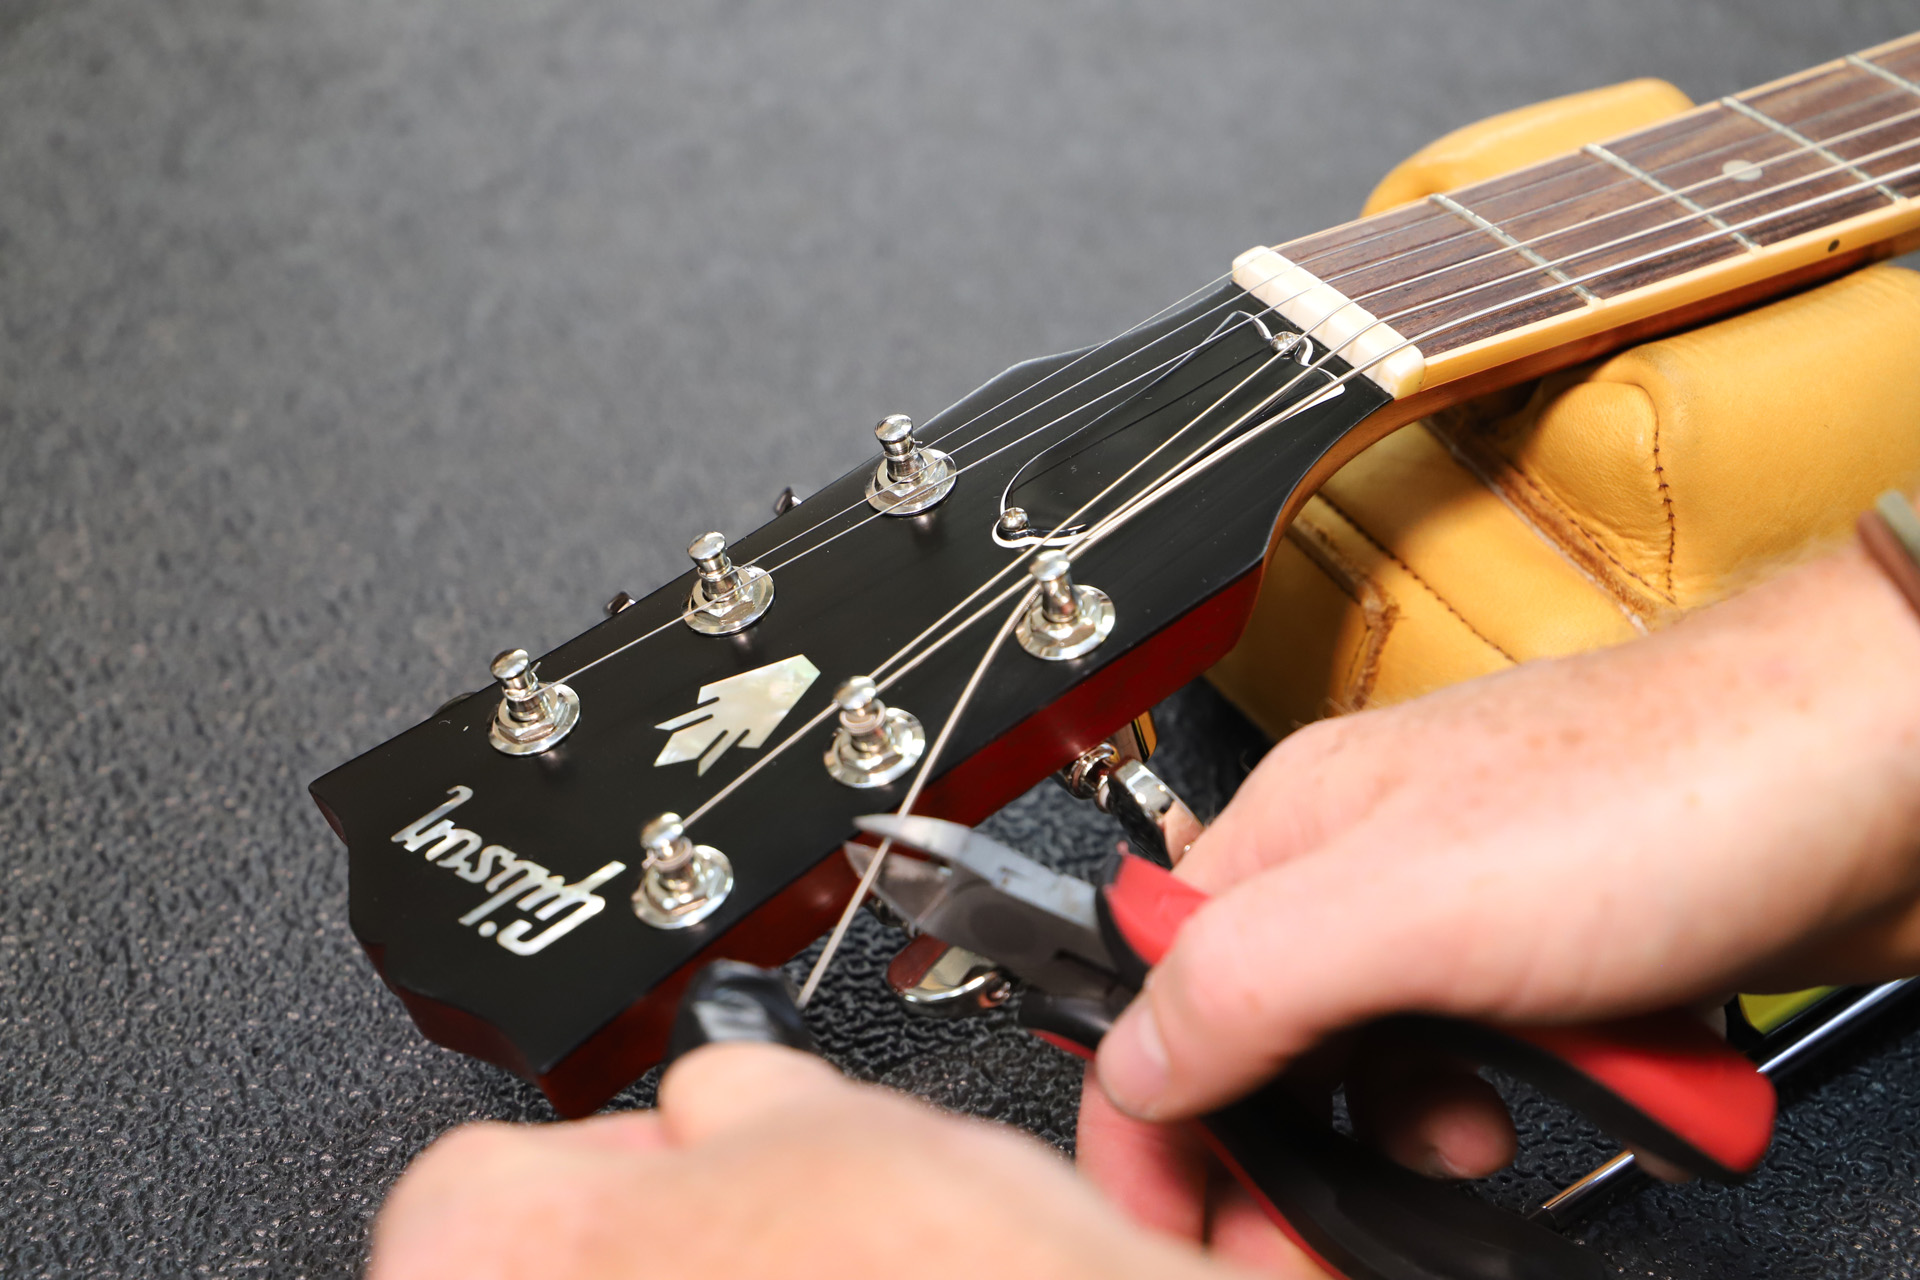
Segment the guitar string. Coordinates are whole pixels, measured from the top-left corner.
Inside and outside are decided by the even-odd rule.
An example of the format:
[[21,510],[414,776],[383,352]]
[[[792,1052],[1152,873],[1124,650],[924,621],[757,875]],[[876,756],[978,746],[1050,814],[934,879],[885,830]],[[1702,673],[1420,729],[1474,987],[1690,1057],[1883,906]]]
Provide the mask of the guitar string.
[[[1301,405],[1289,409],[1286,414],[1261,425],[1258,430],[1262,432],[1325,398],[1340,386],[1360,373],[1401,350],[1426,340],[1438,334],[1535,299],[1570,289],[1576,284],[1585,283],[1604,275],[1630,268],[1695,243],[1705,243],[1724,236],[1726,232],[1717,229],[1672,246],[1668,246],[1633,259],[1599,268],[1588,276],[1576,278],[1571,284],[1557,284],[1511,299],[1496,303],[1490,307],[1433,327],[1409,339],[1403,339],[1400,344],[1361,366],[1351,369],[1346,374],[1341,375],[1326,387],[1315,393],[1311,399]],[[699,807],[685,821],[689,826],[695,818],[703,815],[734,792],[737,788],[792,745],[803,734],[825,721],[835,709],[830,705],[812,717],[796,731],[776,746]],[[1882,175],[1873,181],[1858,183],[1816,196],[1797,204],[1762,213],[1747,222],[1738,225],[1735,230],[1747,229],[1849,195],[1874,185],[1874,181],[1897,180],[1911,172],[1920,171],[1920,164]],[[1330,351],[1312,365],[1306,367],[1290,381],[1212,439],[1176,466],[1176,470],[1187,465],[1203,451],[1211,447],[1227,434],[1241,426],[1252,416],[1261,412],[1309,373],[1316,372],[1325,372],[1327,363],[1338,356],[1337,351]],[[1135,504],[1143,505],[1156,499],[1158,495],[1153,492],[1154,486],[1150,486],[1127,504],[1082,535],[1076,546],[1090,545],[1093,538],[1106,536],[1112,529],[1104,527],[1116,516],[1122,515]],[[966,597],[971,600],[983,590],[991,587],[992,583],[1020,566],[1024,557],[1016,557]],[[883,671],[928,634],[924,631],[916,637],[877,669]],[[1372,324],[1361,330],[1361,334],[1374,327],[1384,324],[1394,316],[1375,320]],[[889,686],[903,674],[904,670],[881,682],[882,689]],[[1610,246],[1602,245],[1574,257],[1584,256],[1588,253],[1595,252]],[[1254,433],[1247,437],[1233,446],[1236,450],[1252,438]],[[1168,471],[1157,484],[1165,482],[1174,475],[1174,471]],[[951,637],[951,633],[935,643],[935,648],[943,646],[947,639]],[[964,603],[951,609],[942,617],[949,617]],[[1109,487],[1091,501],[1096,501],[1113,487]],[[1920,139],[1916,141],[1906,146],[1920,145]],[[1076,518],[1082,512],[1077,512],[1069,520]],[[971,619],[961,626],[971,625]],[[1184,483],[1184,478],[1174,483]],[[1258,374],[1258,369],[1249,378]],[[1239,386],[1245,386],[1244,379]],[[1571,257],[1562,261],[1572,261]],[[1081,511],[1088,505],[1083,504]],[[1807,177],[1820,176],[1816,174]]]
[[[1723,231],[1718,229],[1618,264],[1609,264],[1583,276],[1504,301],[1432,327],[1399,343],[1337,378],[1305,400],[1203,458],[1185,474],[1163,476],[1163,482],[1149,488],[1067,546],[1068,551],[1079,551],[1105,538],[1143,509],[1209,466],[1239,450],[1263,433],[1327,398],[1331,392],[1378,363],[1437,334],[1482,319],[1534,299],[1564,291],[1693,244],[1710,242],[1734,231],[1744,231],[1842,197],[1870,189],[1883,182],[1920,174],[1920,162],[1775,210],[1763,213]],[[1246,421],[1258,407],[1203,445],[1204,450]],[[1912,203],[1912,197],[1903,197],[1903,203]]]
[[[1009,561],[870,672],[880,692],[884,692],[945,642],[945,638],[924,649],[898,670],[889,671],[976,598],[1022,566],[1025,552]],[[682,820],[686,828],[717,806],[837,710],[831,702],[739,773]],[[1069,516],[1070,523],[1199,421],[1233,394],[1232,390],[1179,429],[1168,439]],[[1276,352],[1239,383],[1240,387],[1285,355]],[[949,631],[948,638],[969,626],[980,616],[979,611]],[[1021,587],[1017,583],[984,608],[992,608],[999,599]]]
[[[1206,341],[1168,358],[1110,389],[1079,405],[1065,413],[1003,444],[989,453],[966,463],[956,469],[954,475],[955,479],[973,468],[981,465],[1009,449],[1050,429],[1074,414],[1084,410],[1144,379],[1151,377],[1190,358],[1218,339],[1218,330]],[[596,658],[583,664],[567,674],[557,678],[556,683],[567,683],[585,672],[624,653],[647,640],[685,622],[699,611],[689,607],[676,616],[669,618],[650,630],[624,642]],[[771,575],[821,549],[842,537],[854,532],[879,519],[885,518],[884,514],[869,510],[865,517],[785,560],[764,567],[763,571]],[[846,507],[807,529],[794,535],[771,550],[777,550],[824,527],[833,520],[848,512],[870,506],[863,499]],[[1119,366],[1123,359],[1090,374],[1042,402],[1046,403],[1094,378]],[[1275,303],[1267,306],[1253,318],[1276,312],[1278,308],[1311,289],[1313,285],[1307,285]],[[968,443],[976,443],[997,431],[1003,429],[1029,410],[1023,410],[1005,423],[997,424]],[[1241,300],[1230,298],[1194,318],[1196,322],[1227,306],[1235,305]],[[1141,352],[1178,333],[1177,328],[1139,348]],[[929,484],[909,491],[902,500],[908,501],[933,486]],[[1225,281],[1229,277],[1221,276],[1202,289]],[[1127,335],[1123,333],[1103,344],[1108,345]],[[1144,325],[1172,308],[1164,308]],[[1003,400],[1001,404],[1016,398],[1019,392]],[[974,419],[994,411],[988,408]],[[1076,429],[1076,434],[1087,427]],[[1137,331],[1139,326],[1127,332]],[[1087,426],[1095,425],[1090,422]]]
[[[990,640],[952,707],[946,712],[940,732],[927,751],[896,813],[904,818],[913,807],[996,654],[1037,596],[1038,586],[1029,586]],[[892,849],[892,838],[883,839],[835,923],[798,996],[798,1005],[804,1009],[822,980],[859,909],[869,895]],[[1277,361],[1287,358],[1289,352],[1278,350],[1115,480],[1085,502],[1062,523],[1069,525],[1113,490]],[[950,640],[965,632],[978,619],[1021,591],[1022,584],[1014,583],[978,609],[940,641],[924,649],[878,686],[889,688]],[[966,598],[970,600],[1021,563],[1022,555],[1006,565]],[[1304,370],[1285,385],[1289,387],[1307,375]],[[928,633],[923,632],[908,644],[915,644]]]
[[[993,655],[1002,645],[1024,611],[1024,604],[1010,613],[988,643],[984,654],[973,670],[916,772],[898,810],[902,816],[910,813],[966,708],[976,693]],[[817,962],[812,968],[797,997],[797,1005],[804,1009],[810,1001],[860,906],[870,893],[891,849],[892,840],[884,838],[830,933]],[[1028,596],[1034,595],[1037,589],[1029,589]]]
[[[1444,298],[1418,305],[1373,321],[1373,323],[1366,328],[1370,328],[1393,321],[1440,304],[1456,300],[1461,297],[1516,279],[1538,274],[1538,268],[1530,268],[1514,272],[1507,276],[1494,279],[1468,289],[1461,290]],[[1674,219],[1668,222],[1644,229],[1638,232],[1596,245],[1579,253],[1569,255],[1549,265],[1560,267],[1579,259],[1641,238],[1680,226],[1697,221],[1697,216],[1690,213],[1686,216]],[[1741,197],[1737,200],[1729,201],[1719,206],[1714,206],[1710,211],[1715,212],[1728,208],[1735,204],[1744,202],[1785,189],[1790,186],[1800,184],[1824,176],[1844,166],[1832,166],[1827,169],[1822,170],[1806,175],[1799,179]],[[1678,245],[1670,246],[1656,252],[1669,253],[1693,243],[1704,243],[1722,237],[1726,233],[1717,230],[1692,241],[1683,241]],[[1594,273],[1592,279],[1627,269],[1645,260],[1645,257],[1610,265]],[[1568,287],[1564,285],[1555,285],[1545,290],[1534,293],[1510,303],[1502,304],[1499,309],[1504,309],[1519,302],[1560,292]],[[1920,139],[1893,147],[1884,149],[1884,151],[1904,150],[1914,146],[1920,146]],[[1842,190],[1831,193],[1821,199],[1836,197],[1856,188],[1843,188]],[[1597,223],[1605,220],[1605,216],[1589,220],[1590,223]],[[1860,159],[1872,159],[1881,153],[1875,153]],[[1373,295],[1363,294],[1356,301],[1364,300]],[[1340,345],[1349,347],[1352,343],[1353,339],[1350,339]],[[942,620],[936,620],[930,629],[937,628]],[[1018,560],[1007,566],[1007,570],[1017,566]],[[1773,215],[1764,215],[1762,220],[1770,220]],[[1555,234],[1562,234],[1574,228],[1567,228]],[[1071,524],[1073,517],[1069,517],[1065,523]],[[1307,330],[1306,336],[1311,336],[1312,329]],[[1403,286],[1396,284],[1391,288],[1398,288]],[[983,587],[992,584],[990,579]],[[1435,272],[1430,274],[1439,274],[1442,272]],[[1318,328],[1317,323],[1313,328]],[[1045,427],[1035,430],[1043,430]],[[1363,328],[1362,333],[1367,331]]]
[[[1240,438],[1189,465],[1180,464],[1070,545],[1073,550],[1086,549],[1126,524],[1147,507],[1188,480],[1326,398],[1339,387],[1401,350],[1489,313],[1509,308],[1526,299],[1504,302],[1479,313],[1437,325],[1356,366],[1297,405],[1293,405],[1253,428]],[[939,748],[945,744],[1008,631],[1030,605],[1034,592],[1032,588],[1005,621],[975,666],[961,697],[945,718],[939,738],[922,763],[914,784],[897,812],[903,816],[909,813],[924,781],[936,763]],[[803,991],[803,1002],[817,988],[839,947],[854,915],[872,887],[891,848],[891,840],[881,844],[831,933],[827,943],[813,965]],[[1786,208],[1762,214],[1734,229],[1742,230],[1798,212],[1802,207],[1822,203],[1847,193],[1845,188]],[[1224,429],[1200,449],[1205,450],[1273,402],[1287,388],[1283,388]],[[1323,371],[1331,353],[1295,376],[1286,386],[1291,387],[1317,368]],[[1902,172],[1885,175],[1860,187],[1920,170],[1920,163]],[[1572,280],[1546,292],[1570,290],[1583,280]],[[1616,264],[1592,273],[1594,278],[1622,268]],[[959,634],[971,620],[951,633]],[[1654,253],[1672,252],[1668,248]]]
[[[1760,189],[1716,206],[1707,207],[1704,212],[1715,213],[1737,204],[1744,203],[1773,193],[1791,186],[1797,185],[1841,171],[1854,168],[1863,163],[1895,151],[1904,150],[1915,145],[1920,145],[1920,141],[1913,141],[1885,148],[1854,158],[1843,163],[1831,165],[1798,178],[1770,187]],[[1755,168],[1761,168],[1801,154],[1817,150],[1856,135],[1887,127],[1894,123],[1920,114],[1920,108],[1878,121],[1829,137],[1809,146],[1798,147],[1755,163]],[[1522,247],[1572,233],[1623,215],[1637,209],[1665,203],[1668,197],[1662,193],[1646,200],[1564,227],[1554,229],[1526,241],[1517,241],[1515,247]],[[1493,257],[1501,256],[1511,250],[1504,246],[1484,254],[1442,267],[1405,281],[1397,281],[1368,293],[1357,295],[1352,301],[1363,302],[1383,293],[1408,287],[1413,284],[1445,274]],[[689,608],[678,617],[669,620],[574,670],[567,675],[559,678],[562,682],[570,680],[605,661],[664,631],[691,616],[695,611]],[[1686,215],[1645,229],[1639,232],[1598,245],[1551,264],[1555,266],[1640,238],[1695,221],[1699,215],[1690,213]],[[1087,358],[1170,312],[1188,300],[1225,280],[1227,276],[1221,276],[1193,291],[1178,301],[1163,308],[1147,319],[1081,354],[1074,362]],[[1530,267],[1490,280],[1459,293],[1410,308],[1381,319],[1388,321],[1453,300],[1458,297],[1537,273],[1545,268]],[[1117,366],[1115,362],[1082,378],[1077,382],[1018,414],[1004,423],[997,424],[969,443],[977,443],[996,431],[1001,430],[1026,413],[1047,403]],[[877,514],[869,514],[864,519],[836,533],[819,543],[767,569],[769,573],[790,564],[835,540],[881,517]],[[1066,417],[1087,407],[1083,405],[1070,412],[1026,433],[1005,445],[957,470],[956,474],[986,461],[1004,451],[1050,428]],[[1143,377],[1149,376],[1167,366],[1188,358],[1217,339],[1217,333],[1206,341],[1189,350],[1171,358],[1103,394],[1090,403],[1096,403],[1107,395],[1123,389]],[[825,517],[817,524],[796,534],[769,551],[776,551],[824,527],[839,516],[866,505],[862,502],[849,505],[841,511]],[[945,433],[939,438],[943,439],[977,421],[1023,393],[1015,392],[993,406],[980,412],[966,422]],[[1717,177],[1709,177],[1683,187],[1672,189],[1676,193],[1682,193],[1718,182],[1729,180],[1724,175]],[[1336,280],[1363,270],[1376,270],[1382,263],[1370,262],[1344,272],[1327,276],[1328,281]],[[1433,242],[1395,257],[1421,252],[1428,251],[1436,244],[1475,233],[1470,229],[1454,237],[1447,237],[1444,241]],[[1233,303],[1237,299],[1227,299],[1199,315],[1196,320],[1202,319]],[[1257,315],[1262,316],[1273,313],[1304,289],[1266,308]],[[1652,171],[1657,174],[1667,168],[1677,167],[1680,163],[1698,162],[1699,156],[1692,156]],[[1147,343],[1149,347],[1158,343],[1175,334],[1179,330],[1173,330]],[[1625,269],[1625,263],[1609,269],[1615,271]],[[1024,390],[1032,390],[1044,385],[1044,381]],[[1049,377],[1066,372],[1066,368],[1072,368],[1071,364]],[[1880,97],[1892,97],[1892,92],[1885,95],[1876,95],[1875,101]],[[1887,175],[1883,175],[1879,181],[1885,181]],[[1529,211],[1529,216],[1533,216],[1537,211]],[[1558,292],[1557,288],[1548,292]],[[1341,345],[1350,345],[1350,341]],[[1709,235],[1708,240],[1715,238]],[[1667,251],[1672,252],[1671,246]]]
[[[1665,192],[1656,192],[1646,198],[1568,226],[1553,228],[1525,240],[1516,240],[1512,246],[1500,244],[1489,250],[1405,280],[1397,280],[1376,290],[1355,296],[1352,301],[1359,303],[1384,293],[1400,289],[1495,258],[1503,257],[1519,249],[1529,248],[1549,240],[1585,229],[1600,222],[1644,209],[1672,203],[1671,195]],[[1828,148],[1833,144],[1919,116],[1920,107],[1912,110],[1874,121],[1806,145],[1797,146],[1752,164],[1753,171],[1762,171],[1768,166]],[[1436,248],[1462,239],[1483,236],[1485,232],[1478,227],[1466,226],[1454,233],[1378,260],[1372,260],[1324,277],[1322,283],[1332,284],[1356,274],[1378,270],[1403,258],[1430,253]],[[1003,429],[1035,409],[1039,408],[1115,367],[1117,362],[1093,372],[1016,415],[965,444],[978,443],[992,433]],[[1756,140],[1749,138],[1721,145],[1648,170],[1654,176],[1686,164],[1698,163],[1722,152],[1747,148]],[[1636,184],[1638,180],[1624,177],[1597,188],[1525,211],[1523,216],[1533,218],[1559,207],[1589,198],[1595,194],[1618,187]],[[1900,95],[1897,89],[1875,94],[1860,102],[1819,112],[1795,123],[1804,126],[1827,116],[1854,109]],[[765,554],[770,554],[815,531],[842,515],[866,506],[865,502],[855,502],[821,521],[810,529],[797,534]],[[1733,180],[1723,173],[1708,176],[1669,190],[1674,195],[1685,195],[1711,185]],[[1023,393],[1016,392],[997,404],[929,442],[935,445]],[[1351,252],[1355,247],[1395,234],[1390,230],[1383,230],[1341,246],[1341,252]],[[871,522],[876,516],[867,515],[860,521],[822,541],[821,546]],[[1699,215],[1689,214],[1649,229],[1649,233],[1694,221]],[[1226,299],[1194,318],[1196,322],[1236,303],[1238,299]],[[1060,419],[1055,419],[1009,443],[1017,444],[1057,424]],[[1181,304],[1176,303],[1117,337],[1125,337]],[[1205,343],[1168,360],[1149,373],[1188,357],[1204,347]],[[1181,303],[1229,278],[1222,275],[1181,299]],[[1542,184],[1551,179],[1541,178],[1504,194],[1509,196]],[[1256,315],[1262,317],[1275,312],[1296,294],[1269,306]],[[1116,337],[1083,354],[1082,359],[1111,344]],[[1173,331],[1149,342],[1142,351],[1172,336]],[[1534,273],[1535,267],[1513,273],[1508,279]],[[1004,445],[987,456],[973,461],[982,462],[1006,449]],[[818,547],[789,558],[783,565],[798,559]],[[1835,165],[1822,172],[1833,172],[1848,166]],[[1132,384],[1130,380],[1114,391]],[[1045,384],[1043,379],[1033,390]]]

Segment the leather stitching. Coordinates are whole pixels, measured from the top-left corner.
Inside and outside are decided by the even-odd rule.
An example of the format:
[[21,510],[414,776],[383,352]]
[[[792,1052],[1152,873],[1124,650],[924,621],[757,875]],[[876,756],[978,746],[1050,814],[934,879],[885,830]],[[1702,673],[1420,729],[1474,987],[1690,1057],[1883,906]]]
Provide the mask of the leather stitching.
[[1365,639],[1351,659],[1343,693],[1330,693],[1326,701],[1327,714],[1343,714],[1363,709],[1370,701],[1384,655],[1385,644],[1399,616],[1399,605],[1357,564],[1344,554],[1324,531],[1313,524],[1306,512],[1286,529],[1286,537],[1361,610]]
[[[1668,606],[1676,603],[1670,588],[1664,589],[1621,560],[1583,521],[1521,468],[1476,438],[1478,425],[1464,413],[1439,415],[1424,423],[1459,460],[1495,493],[1502,493],[1545,540],[1580,561],[1564,537],[1557,536],[1551,525],[1556,524],[1577,535],[1586,551],[1610,565],[1622,576]],[[1622,605],[1636,614],[1655,612],[1644,599],[1637,599],[1590,561],[1587,567],[1599,584]],[[1546,524],[1539,517],[1550,516]]]
[[[1668,544],[1665,565],[1665,592],[1670,601],[1675,600],[1674,571],[1677,548],[1677,529],[1674,506],[1661,459],[1661,416],[1656,406],[1653,412],[1652,461],[1658,490],[1664,510],[1668,533]],[[1639,388],[1644,396],[1645,388]]]
[[1518,659],[1485,636],[1440,593],[1405,561],[1397,556],[1328,497],[1323,491],[1318,497],[1363,538],[1404,571],[1451,614],[1475,637],[1509,663],[1517,664]]

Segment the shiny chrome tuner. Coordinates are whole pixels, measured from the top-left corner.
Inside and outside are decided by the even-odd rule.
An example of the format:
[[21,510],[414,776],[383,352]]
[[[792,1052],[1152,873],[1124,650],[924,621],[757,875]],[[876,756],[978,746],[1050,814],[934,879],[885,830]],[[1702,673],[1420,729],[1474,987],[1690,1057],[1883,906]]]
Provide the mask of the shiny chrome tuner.
[[709,532],[694,540],[687,550],[699,574],[688,601],[687,626],[705,635],[727,635],[743,630],[765,614],[774,600],[774,585],[770,574],[756,567],[736,567],[727,552],[725,538],[717,532]]
[[954,487],[958,471],[949,454],[919,444],[913,436],[911,419],[904,415],[890,415],[879,423],[874,431],[884,454],[867,486],[867,501],[875,510],[887,515],[904,516],[923,512],[944,500]]
[[1131,851],[1168,867],[1178,864],[1205,829],[1203,825],[1179,796],[1143,762],[1139,748],[1128,749],[1121,734],[1095,745],[1055,776],[1075,797],[1092,800],[1098,809],[1115,817],[1127,835]]
[[1012,993],[1012,983],[990,958],[960,947],[949,945],[926,933],[915,938],[891,960],[885,975],[888,986],[912,1013],[938,1018],[960,1018],[986,1012],[1004,1005]]
[[1016,639],[1030,654],[1048,660],[1066,660],[1080,656],[1099,646],[1111,633],[1115,622],[1115,608],[1110,596],[1096,588],[1072,583],[1069,560],[1059,552],[1049,551],[1037,555],[1029,571],[1040,586],[1040,595],[1016,626]]
[[875,684],[868,676],[855,676],[836,689],[840,726],[823,758],[831,777],[847,786],[864,789],[882,786],[898,778],[915,764],[925,752],[926,736],[918,718],[900,708],[890,708],[879,700]]
[[728,857],[711,846],[694,844],[685,834],[680,814],[668,812],[648,822],[642,828],[639,837],[645,853],[640,884],[631,897],[635,914],[644,922],[659,929],[682,929],[706,919],[727,899],[735,881]]
[[567,685],[540,682],[526,650],[516,648],[497,655],[490,667],[502,690],[502,697],[489,730],[490,741],[497,750],[510,755],[529,755],[544,752],[565,738],[579,720],[580,706],[577,694]]

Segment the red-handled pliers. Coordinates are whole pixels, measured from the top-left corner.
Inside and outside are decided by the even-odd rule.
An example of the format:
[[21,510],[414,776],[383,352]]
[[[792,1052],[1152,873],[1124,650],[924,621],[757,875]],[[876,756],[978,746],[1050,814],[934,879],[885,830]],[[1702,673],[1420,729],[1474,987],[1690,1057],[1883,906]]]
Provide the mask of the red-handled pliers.
[[[856,827],[927,856],[892,856],[875,881],[876,894],[920,931],[990,958],[1027,984],[1019,1008],[1020,1023],[1061,1047],[1088,1057],[1205,895],[1142,858],[1119,854],[1101,885],[1058,873],[963,825],[925,817],[886,814],[858,818]],[[1201,1120],[1202,1128],[1220,1158],[1285,1233],[1329,1270],[1350,1280],[1598,1280],[1608,1273],[1594,1254],[1546,1228],[1394,1164],[1315,1119],[1277,1081]],[[1377,1021],[1369,1032],[1404,1043],[1410,1038],[1505,1071],[1569,1102],[1621,1142],[1701,1176],[1731,1183],[1752,1172],[1770,1143],[1775,1111],[1773,1086],[1746,1060],[1690,1014],[1675,1012],[1598,1024],[1501,1028],[1450,1018],[1408,1013]],[[863,874],[876,850],[850,843],[846,854]]]

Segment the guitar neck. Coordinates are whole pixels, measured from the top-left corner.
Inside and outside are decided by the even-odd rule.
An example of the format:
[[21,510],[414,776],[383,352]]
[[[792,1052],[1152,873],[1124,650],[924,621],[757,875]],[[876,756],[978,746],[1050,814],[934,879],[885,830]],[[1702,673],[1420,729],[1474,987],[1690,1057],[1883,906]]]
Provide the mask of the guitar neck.
[[1920,34],[1701,107],[1641,131],[1270,249],[1253,250],[1235,262],[1235,282],[1318,336],[1414,412],[1568,363],[1920,245]]

